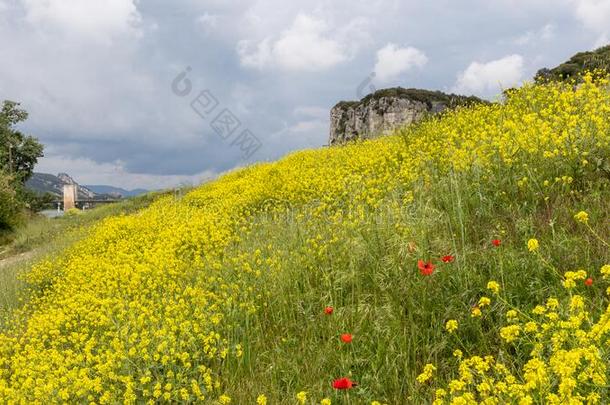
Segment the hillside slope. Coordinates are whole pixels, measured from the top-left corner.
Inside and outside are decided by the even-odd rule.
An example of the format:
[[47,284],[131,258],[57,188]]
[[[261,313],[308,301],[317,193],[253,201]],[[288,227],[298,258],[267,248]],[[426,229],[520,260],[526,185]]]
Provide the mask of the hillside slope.
[[6,312],[19,305],[18,293],[26,287],[18,275],[35,263],[48,256],[58,254],[64,249],[87,235],[89,230],[98,222],[105,218],[137,212],[145,208],[162,195],[161,193],[150,193],[119,202],[98,207],[85,211],[70,214],[56,218],[50,218],[40,215],[31,217],[23,224],[15,229],[11,236],[11,240],[4,245],[0,246],[0,331],[4,320]]
[[38,264],[26,275],[32,294],[0,336],[0,397],[19,402],[115,402],[300,403],[423,403],[448,401],[502,403],[561,403],[609,398],[606,381],[609,356],[606,285],[599,270],[609,263],[610,96],[606,82],[594,83],[589,78],[576,90],[559,83],[520,89],[504,104],[482,105],[454,111],[388,137],[337,148],[298,152],[276,163],[260,164],[225,175],[180,199],[164,198],[139,214],[105,220],[85,239],[55,259]]

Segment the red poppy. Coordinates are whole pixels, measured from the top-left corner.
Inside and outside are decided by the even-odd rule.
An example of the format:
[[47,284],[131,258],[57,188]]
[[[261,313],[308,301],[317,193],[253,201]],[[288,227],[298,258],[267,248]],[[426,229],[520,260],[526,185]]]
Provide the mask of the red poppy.
[[497,247],[501,245],[501,240],[497,239],[493,239],[492,242],[493,246]]
[[587,278],[584,282],[585,285],[588,286],[592,286],[593,283],[593,279],[591,278]]
[[347,343],[351,343],[353,338],[351,334],[347,333],[340,335],[340,337],[342,342]]
[[418,262],[418,267],[422,275],[427,276],[431,275],[433,272],[435,267],[432,263],[431,261],[425,262],[424,261],[420,259]]
[[337,379],[333,381],[332,385],[334,389],[342,390],[346,389],[350,389],[353,387],[357,386],[357,383],[352,381],[348,378],[346,377],[342,377],[344,378]]
[[326,315],[330,315],[333,314],[334,308],[331,306],[326,306],[328,307],[325,307],[324,312]]
[[442,261],[445,263],[449,263],[454,261],[455,259],[455,257],[451,255],[447,255],[442,257]]

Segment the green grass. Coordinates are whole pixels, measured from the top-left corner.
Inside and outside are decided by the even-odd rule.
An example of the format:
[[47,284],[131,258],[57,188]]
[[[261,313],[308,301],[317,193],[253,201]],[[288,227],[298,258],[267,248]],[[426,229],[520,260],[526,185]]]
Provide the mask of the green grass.
[[[0,327],[2,323],[3,315],[8,313],[19,305],[21,293],[26,284],[19,278],[19,274],[47,256],[54,255],[60,252],[87,235],[88,229],[102,219],[113,216],[131,214],[147,207],[158,198],[168,193],[153,192],[116,203],[100,206],[87,211],[82,211],[76,215],[67,215],[55,218],[50,218],[40,215],[33,216],[21,227],[15,230],[9,237],[10,242],[0,247]],[[185,191],[181,190],[181,194]]]
[[[348,221],[347,216],[307,217],[296,211],[277,217],[258,216],[251,232],[245,233],[238,251],[228,256],[271,251],[280,256],[278,271],[270,271],[262,282],[273,286],[262,311],[252,318],[241,320],[228,334],[246,342],[246,352],[242,364],[227,364],[227,372],[231,377],[230,395],[236,403],[254,403],[257,393],[265,393],[272,403],[294,403],[294,394],[302,390],[324,394],[336,403],[361,404],[377,400],[391,404],[432,402],[433,389],[414,382],[424,364],[430,362],[437,365],[441,385],[455,376],[457,362],[451,353],[458,347],[467,355],[513,355],[510,365],[518,369],[526,359],[500,341],[498,329],[507,306],[495,299],[482,318],[471,318],[470,311],[481,296],[492,294],[484,288],[488,280],[496,280],[503,285],[506,299],[510,304],[526,310],[554,295],[565,296],[558,274],[543,265],[539,257],[527,251],[526,241],[535,236],[541,243],[541,255],[563,272],[583,268],[594,274],[610,259],[608,247],[572,219],[575,212],[586,209],[596,232],[609,240],[610,190],[608,179],[602,175],[579,186],[557,184],[545,193],[548,198],[545,202],[536,186],[517,188],[509,176],[499,175],[487,180],[473,176],[451,176],[433,183],[433,188],[421,186],[410,205],[391,198],[379,210],[369,211],[358,221]],[[456,255],[456,262],[438,265],[432,277],[422,277],[417,270],[417,259],[437,259],[446,254]],[[592,287],[579,286],[578,291],[593,300],[595,307],[590,310],[603,312],[607,302],[601,282]],[[330,388],[332,379],[348,375],[361,384],[347,396]],[[459,334],[449,335],[442,326],[450,318],[460,322]],[[338,336],[345,332],[353,333],[354,339],[350,345],[341,343]],[[336,309],[332,316],[323,315],[323,308],[329,304]],[[501,247],[492,246],[491,239],[502,239]]]

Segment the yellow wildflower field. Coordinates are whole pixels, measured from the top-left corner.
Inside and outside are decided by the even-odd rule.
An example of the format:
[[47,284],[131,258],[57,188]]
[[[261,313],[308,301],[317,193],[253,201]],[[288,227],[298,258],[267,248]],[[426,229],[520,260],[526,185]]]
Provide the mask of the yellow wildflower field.
[[[557,304],[547,302],[534,312],[511,308],[511,285],[488,278],[479,283],[468,267],[464,231],[448,232],[446,257],[419,274],[414,263],[411,281],[432,280],[452,265],[464,272],[464,284],[481,291],[472,304],[434,324],[440,336],[450,335],[449,353],[468,349],[454,342],[480,338],[461,332],[482,323],[498,303],[517,312],[492,331],[501,339],[484,349],[528,339],[533,349],[522,370],[486,354],[467,353],[458,363],[458,376],[445,378],[447,386],[436,390],[429,383],[440,370],[450,376],[452,367],[405,361],[404,367],[419,376],[385,373],[352,375],[358,385],[321,369],[301,377],[310,382],[318,372],[319,385],[295,386],[287,376],[281,384],[259,378],[260,389],[251,387],[258,364],[273,365],[273,354],[256,357],[263,347],[275,344],[271,327],[252,338],[248,333],[253,323],[272,325],[302,324],[303,340],[323,351],[318,332],[307,333],[308,318],[274,317],[275,299],[291,270],[316,274],[290,291],[290,297],[303,297],[358,275],[350,273],[325,273],[335,256],[354,261],[359,247],[347,243],[354,231],[380,211],[395,213],[427,205],[421,195],[451,194],[452,180],[465,176],[495,198],[490,207],[521,199],[545,203],[558,194],[578,198],[579,186],[599,176],[610,154],[610,97],[607,80],[588,77],[575,89],[566,84],[528,85],[512,93],[506,102],[459,109],[384,138],[337,147],[296,152],[277,162],[259,164],[227,174],[178,199],[167,196],[140,213],[103,220],[85,239],[58,256],[38,264],[24,275],[30,286],[25,304],[13,314],[9,326],[0,333],[0,403],[142,403],[171,402],[276,403],[286,393],[286,403],[349,401],[341,392],[354,391],[353,404],[378,399],[392,403],[417,401],[444,403],[579,403],[600,401],[599,387],[607,384],[609,308],[589,309],[580,295],[571,293]],[[426,237],[416,238],[414,222],[391,221],[392,235],[406,235],[397,248],[401,255],[430,255],[435,242]],[[357,355],[360,334],[336,340],[346,372],[369,370],[365,364],[398,362],[399,356],[364,361],[352,370],[348,352]],[[272,233],[265,235],[263,224],[304,223],[298,252]],[[527,260],[538,260],[544,268],[544,239],[529,236],[517,244]],[[361,308],[354,288],[333,292],[332,301]],[[497,243],[484,242],[498,269],[506,243],[498,239]],[[581,285],[588,275],[560,273],[557,284]],[[338,319],[349,310],[336,306],[321,319]],[[573,225],[584,227],[596,221],[579,212]],[[493,215],[491,207],[485,214],[471,212],[468,216]],[[465,202],[452,199],[465,214]],[[376,339],[391,347],[380,332]],[[380,297],[379,307],[392,305]],[[504,350],[502,357],[511,357],[512,350]],[[384,274],[371,272],[371,281]],[[447,275],[446,283],[461,275]],[[493,180],[507,181],[501,188]],[[290,359],[297,364],[308,359]]]

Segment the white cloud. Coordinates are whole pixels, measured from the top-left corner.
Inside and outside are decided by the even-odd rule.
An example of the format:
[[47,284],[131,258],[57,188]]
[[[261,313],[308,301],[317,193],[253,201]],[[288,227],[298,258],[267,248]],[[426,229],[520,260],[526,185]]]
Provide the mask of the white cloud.
[[288,128],[288,131],[293,134],[306,135],[316,137],[320,134],[325,134],[328,132],[329,116],[329,112],[327,108],[325,108],[314,106],[301,106],[293,109],[293,115],[297,121],[293,125]]
[[554,25],[549,23],[537,30],[529,31],[522,35],[516,38],[514,42],[518,45],[525,45],[534,44],[541,41],[546,42],[550,41],[554,38],[556,33],[556,29]]
[[252,68],[261,69],[268,65],[272,59],[272,46],[270,38],[267,38],[257,44],[253,44],[251,40],[242,40],[238,42],[237,50],[240,60],[242,66]]
[[413,47],[408,47],[402,48],[392,43],[388,43],[386,46],[377,51],[377,60],[374,69],[378,80],[385,82],[396,79],[399,76],[414,67],[422,68],[427,63],[428,59],[424,53],[418,49]]
[[218,26],[219,22],[219,16],[215,14],[211,14],[208,12],[206,12],[197,18],[197,22],[205,33],[208,34],[215,30]]
[[549,41],[555,37],[555,26],[552,24],[547,24],[540,30],[539,35],[540,33],[540,38],[545,41]]
[[289,128],[289,131],[294,134],[304,134],[309,135],[313,133],[316,135],[320,133],[326,135],[328,128],[328,120],[319,120],[311,119],[313,120],[299,121],[297,122]]
[[574,0],[576,7],[575,11],[577,19],[581,21],[586,28],[598,35],[595,46],[600,46],[608,44],[610,35],[610,0]]
[[297,117],[316,118],[324,118],[329,119],[329,112],[328,108],[315,106],[300,106],[293,109],[293,116]]
[[107,42],[115,36],[133,31],[140,18],[134,0],[22,0],[26,20],[33,26],[40,29],[52,29],[69,34],[87,37]]
[[457,93],[466,94],[476,94],[482,96],[496,95],[503,89],[511,87],[519,84],[523,77],[523,57],[517,54],[513,54],[502,58],[485,63],[474,61],[462,72],[458,74],[457,80],[452,90]]
[[357,48],[357,41],[353,41],[353,36],[361,35],[361,31],[365,23],[364,19],[355,19],[339,29],[332,29],[325,21],[299,12],[289,29],[284,31],[276,38],[271,36],[257,42],[250,40],[242,40],[238,42],[237,50],[242,66],[251,68],[262,69],[269,66],[276,66],[284,70],[295,71],[322,71],[330,68],[353,57]]

